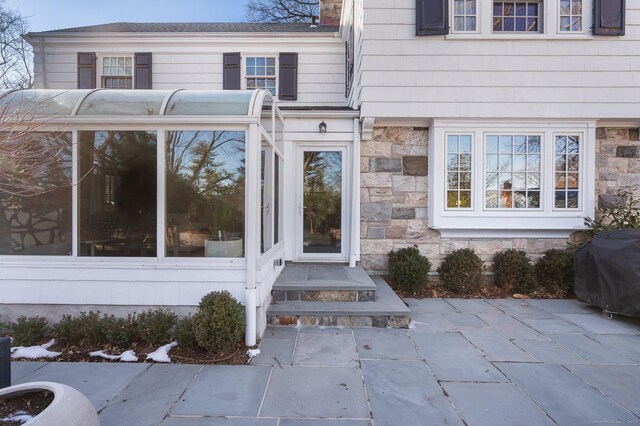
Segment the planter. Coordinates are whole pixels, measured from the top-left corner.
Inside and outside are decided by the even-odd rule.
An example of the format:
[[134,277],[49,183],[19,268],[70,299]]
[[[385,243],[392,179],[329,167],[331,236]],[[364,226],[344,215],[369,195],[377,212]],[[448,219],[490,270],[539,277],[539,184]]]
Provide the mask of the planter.
[[238,237],[225,241],[207,239],[205,242],[205,257],[217,257],[221,258],[232,257],[243,257],[243,239]]
[[46,390],[54,393],[54,399],[48,407],[35,417],[23,424],[27,426],[45,426],[54,425],[77,426],[99,426],[100,424],[98,416],[92,403],[82,394],[74,388],[59,383],[49,382],[31,382],[0,389],[0,398],[3,399],[31,392],[36,392],[42,390]]

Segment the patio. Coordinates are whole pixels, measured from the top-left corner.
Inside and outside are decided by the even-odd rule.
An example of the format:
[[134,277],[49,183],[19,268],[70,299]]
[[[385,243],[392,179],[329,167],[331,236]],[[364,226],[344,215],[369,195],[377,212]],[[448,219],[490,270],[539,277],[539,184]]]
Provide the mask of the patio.
[[575,300],[518,300],[408,299],[415,327],[410,330],[342,328],[269,328],[260,345],[262,352],[249,366],[154,365],[35,363],[13,363],[14,384],[45,379],[69,384],[87,395],[97,408],[103,425],[359,425],[453,425],[552,424],[640,423],[640,322],[634,320],[606,319],[598,311]]

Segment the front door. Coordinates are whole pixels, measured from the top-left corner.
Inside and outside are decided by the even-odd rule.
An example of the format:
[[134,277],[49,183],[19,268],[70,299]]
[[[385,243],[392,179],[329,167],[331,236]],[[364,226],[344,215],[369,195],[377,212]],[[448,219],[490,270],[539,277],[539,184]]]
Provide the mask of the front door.
[[347,248],[349,240],[348,236],[346,200],[346,147],[321,148],[300,146],[297,154],[298,168],[298,191],[297,202],[298,206],[297,223],[297,259],[302,260],[310,260],[343,261],[347,259],[348,253]]

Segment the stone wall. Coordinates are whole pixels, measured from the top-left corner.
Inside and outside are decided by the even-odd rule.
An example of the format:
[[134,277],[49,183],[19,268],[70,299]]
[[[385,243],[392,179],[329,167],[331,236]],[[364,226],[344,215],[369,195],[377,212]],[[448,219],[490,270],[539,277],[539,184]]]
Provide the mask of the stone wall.
[[342,4],[343,0],[320,0],[319,5],[320,25],[327,26],[340,26]]
[[[431,260],[434,270],[438,267],[445,255],[460,248],[472,248],[485,262],[490,263],[495,252],[510,248],[525,250],[535,261],[546,249],[566,247],[566,239],[443,239],[438,232],[429,228],[427,214],[427,180],[428,128],[390,127],[374,128],[373,140],[361,142],[361,265],[371,273],[384,273],[387,268],[387,255],[389,251],[417,244],[421,252]],[[597,163],[598,167],[597,186],[600,203],[616,201],[614,194],[616,189],[625,185],[640,186],[640,144],[638,140],[638,129],[598,129]]]

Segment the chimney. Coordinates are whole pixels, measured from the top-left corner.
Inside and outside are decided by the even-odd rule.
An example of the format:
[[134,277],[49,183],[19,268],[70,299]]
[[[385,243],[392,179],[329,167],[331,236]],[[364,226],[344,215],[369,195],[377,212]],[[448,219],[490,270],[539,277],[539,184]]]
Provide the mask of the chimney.
[[320,22],[320,26],[340,26],[342,4],[343,0],[320,0],[319,4]]

